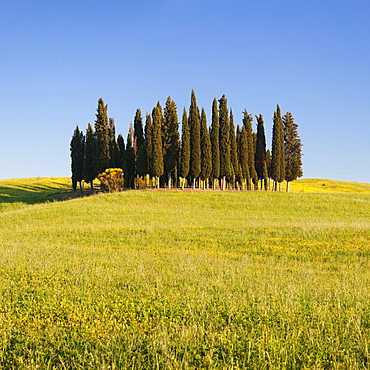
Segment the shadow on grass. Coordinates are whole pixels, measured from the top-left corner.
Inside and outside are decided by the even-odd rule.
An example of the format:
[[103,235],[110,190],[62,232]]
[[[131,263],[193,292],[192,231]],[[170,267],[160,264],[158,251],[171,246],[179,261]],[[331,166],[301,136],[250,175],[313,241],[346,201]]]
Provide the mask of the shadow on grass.
[[3,183],[0,182],[0,204],[7,203],[16,203],[33,204],[42,203],[48,201],[53,201],[59,193],[60,193],[71,188],[64,182],[54,182],[51,184],[43,184],[42,180],[39,182],[22,182],[18,181]]

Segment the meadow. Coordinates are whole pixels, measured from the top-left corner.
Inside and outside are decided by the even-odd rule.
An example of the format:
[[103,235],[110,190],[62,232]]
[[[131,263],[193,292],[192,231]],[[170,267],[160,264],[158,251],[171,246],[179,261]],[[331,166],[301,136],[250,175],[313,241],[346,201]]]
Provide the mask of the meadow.
[[69,179],[40,179],[31,184],[29,179],[0,181],[0,368],[7,369],[366,369],[370,367],[370,185],[358,184],[358,192],[355,183],[335,183],[335,190],[327,179],[291,184],[292,193],[219,191],[146,190],[97,195],[55,203],[52,196],[69,186]]

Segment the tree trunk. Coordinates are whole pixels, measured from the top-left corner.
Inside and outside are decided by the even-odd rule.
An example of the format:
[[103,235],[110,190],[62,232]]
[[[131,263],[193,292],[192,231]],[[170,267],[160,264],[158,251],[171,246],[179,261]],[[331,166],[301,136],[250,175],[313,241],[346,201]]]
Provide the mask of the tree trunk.
[[222,178],[222,190],[225,191],[226,189],[226,178],[224,175]]
[[172,183],[171,171],[170,173],[169,171],[168,176],[168,188],[171,189]]
[[289,192],[289,183],[287,180],[286,187],[286,192]]

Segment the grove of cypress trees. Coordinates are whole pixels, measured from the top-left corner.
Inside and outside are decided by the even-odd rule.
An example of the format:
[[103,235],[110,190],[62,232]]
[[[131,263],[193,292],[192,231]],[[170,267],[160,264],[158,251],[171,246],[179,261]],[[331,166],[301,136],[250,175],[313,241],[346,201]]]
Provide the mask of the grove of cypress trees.
[[281,190],[281,183],[285,178],[285,159],[284,136],[284,130],[282,120],[281,113],[279,105],[277,105],[277,109],[274,113],[273,121],[272,144],[271,174],[274,181],[274,190],[277,191],[277,183],[279,183],[279,190]]
[[258,182],[257,173],[255,168],[254,153],[255,153],[254,146],[253,132],[252,125],[253,118],[245,109],[243,112],[243,127],[245,127],[247,137],[248,149],[248,167],[250,179],[247,179],[247,185],[248,189],[252,189],[252,181],[254,185]]
[[110,152],[109,148],[110,138],[110,132],[108,124],[108,105],[104,105],[104,101],[101,97],[98,101],[98,105],[95,123],[95,133],[97,141],[97,150],[96,154],[97,158],[97,168],[99,173],[103,172],[107,168],[109,167],[110,161]]
[[282,118],[284,129],[285,153],[285,179],[287,183],[286,191],[289,192],[289,182],[296,180],[298,178],[303,176],[302,163],[302,146],[300,138],[298,134],[298,126],[295,122],[291,112],[287,112]]
[[184,107],[183,111],[182,120],[182,133],[181,140],[180,163],[180,175],[183,179],[182,187],[184,190],[185,181],[187,176],[188,176],[190,168],[190,131],[188,123],[187,114],[185,107]]
[[96,177],[98,173],[96,160],[97,154],[96,149],[97,151],[96,138],[93,128],[89,122],[88,127],[86,133],[85,146],[84,150],[83,173],[83,178],[85,182],[90,183],[91,190],[93,190],[93,181]]
[[211,173],[212,167],[212,152],[211,145],[210,136],[207,124],[206,114],[204,108],[202,108],[200,122],[200,126],[201,148],[201,168],[200,177],[204,184],[204,188],[207,188],[207,183]]
[[180,146],[178,126],[179,126],[176,103],[169,96],[166,101],[164,112],[164,123],[162,128],[162,132],[163,136],[162,139],[164,162],[164,171],[167,176],[167,183],[169,188],[172,188],[172,183],[173,173],[175,169],[179,159],[179,152]]
[[282,117],[279,105],[274,113],[272,143],[271,151],[267,151],[263,115],[257,116],[257,133],[253,132],[252,124],[253,118],[245,109],[243,113],[243,126],[238,126],[235,134],[234,118],[231,108],[229,113],[226,96],[222,96],[220,100],[213,99],[212,110],[212,123],[208,129],[204,108],[199,112],[194,91],[192,89],[189,111],[183,110],[181,141],[179,135],[177,109],[175,102],[168,96],[163,113],[159,100],[151,114],[146,114],[145,129],[140,109],[136,110],[134,124],[130,124],[126,148],[122,134],[116,139],[115,123],[113,118],[108,118],[108,106],[99,98],[94,130],[89,122],[85,137],[77,126],[70,143],[71,157],[72,183],[74,190],[83,179],[90,184],[93,191],[93,180],[108,167],[119,167],[124,170],[125,187],[134,187],[137,183],[134,177],[150,175],[152,182],[156,176],[156,186],[168,185],[168,187],[177,186],[179,178],[183,179],[182,188],[186,178],[194,189],[198,181],[206,186],[211,178],[214,190],[218,181],[222,190],[226,189],[229,182],[230,188],[242,186],[258,189],[260,179],[262,188],[269,189],[270,180],[274,179],[274,190],[281,189],[281,182],[286,180],[288,192],[290,182],[302,176],[302,146],[292,114],[288,112]]
[[157,180],[157,186],[159,189],[159,178],[163,175],[164,171],[163,155],[162,140],[162,136],[161,132],[162,128],[162,122],[163,118],[162,113],[160,109],[157,104],[157,106],[153,108],[152,114],[153,124],[152,147],[152,166],[153,176],[155,176]]
[[70,143],[71,167],[72,177],[71,175],[73,189],[76,190],[77,186],[78,182],[82,193],[83,168],[84,154],[84,137],[83,132],[79,130],[78,126],[76,126]]
[[255,159],[255,167],[257,174],[258,178],[261,182],[261,190],[263,187],[263,181],[266,177],[265,176],[266,168],[267,170],[266,163],[266,142],[264,126],[264,122],[263,115],[261,114],[258,116],[256,116],[257,122],[257,129]]
[[199,109],[197,105],[196,97],[193,89],[191,95],[191,102],[189,110],[189,115],[188,119],[190,130],[190,169],[189,173],[193,181],[193,188],[195,188],[196,181],[200,174],[201,170],[201,157],[200,134],[200,118]]
[[213,184],[213,189],[215,189],[216,179],[220,178],[220,148],[219,137],[220,133],[219,122],[217,102],[216,98],[214,98],[212,106],[212,121],[210,131],[210,136],[212,151],[212,166],[211,177]]

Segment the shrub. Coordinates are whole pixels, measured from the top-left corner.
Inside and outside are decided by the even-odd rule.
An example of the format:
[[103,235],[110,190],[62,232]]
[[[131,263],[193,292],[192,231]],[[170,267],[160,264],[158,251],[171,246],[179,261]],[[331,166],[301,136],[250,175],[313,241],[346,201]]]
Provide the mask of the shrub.
[[121,190],[123,187],[123,170],[119,168],[108,168],[102,173],[97,176],[99,181],[100,181],[103,188],[108,188],[108,192],[113,192]]

